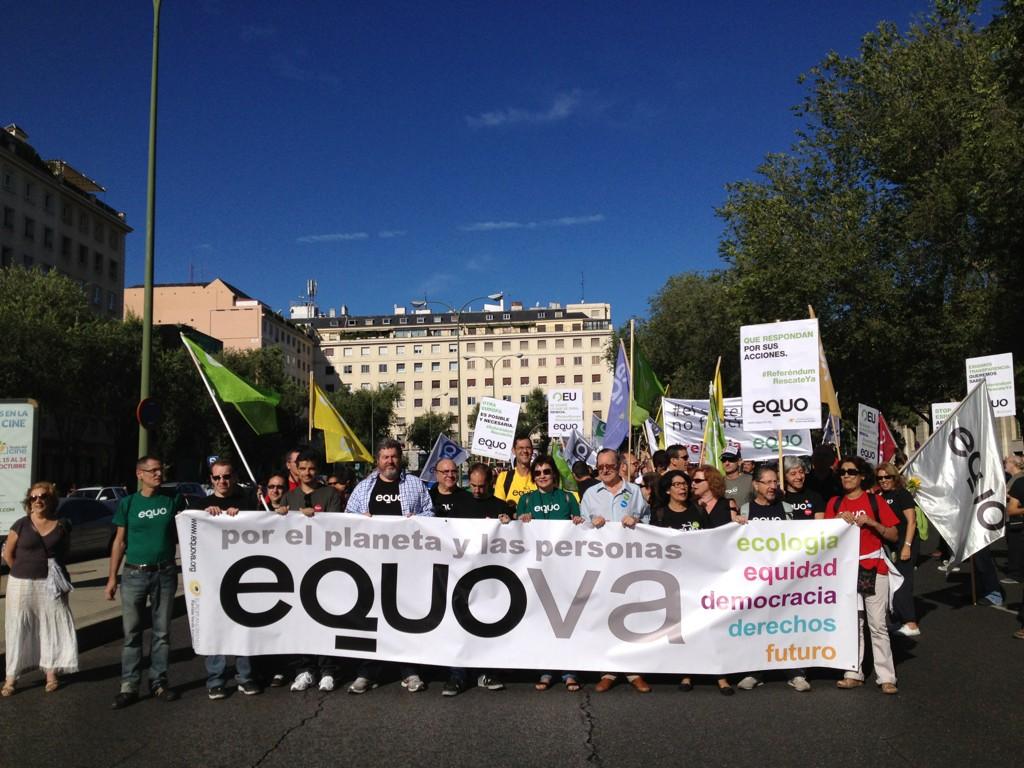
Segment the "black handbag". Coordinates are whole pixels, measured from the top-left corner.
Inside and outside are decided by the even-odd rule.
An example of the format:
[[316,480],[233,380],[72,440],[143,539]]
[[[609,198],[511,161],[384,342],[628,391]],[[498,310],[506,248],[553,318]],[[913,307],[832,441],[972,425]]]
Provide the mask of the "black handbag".
[[859,566],[857,578],[857,592],[864,596],[871,596],[875,594],[875,590],[877,570]]

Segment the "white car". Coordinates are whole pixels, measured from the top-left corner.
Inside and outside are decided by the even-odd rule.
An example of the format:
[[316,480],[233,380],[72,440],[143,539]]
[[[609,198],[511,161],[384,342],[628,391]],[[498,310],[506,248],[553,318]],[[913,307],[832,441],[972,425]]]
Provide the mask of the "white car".
[[93,487],[86,487],[78,489],[69,494],[67,498],[80,498],[91,499],[101,501],[117,501],[128,494],[125,486],[95,486]]

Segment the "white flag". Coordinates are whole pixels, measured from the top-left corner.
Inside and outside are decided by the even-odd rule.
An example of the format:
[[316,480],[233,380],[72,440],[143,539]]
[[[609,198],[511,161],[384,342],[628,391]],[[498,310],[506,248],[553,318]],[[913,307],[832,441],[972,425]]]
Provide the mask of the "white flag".
[[953,551],[953,563],[959,563],[1004,535],[1006,483],[994,429],[994,419],[984,379],[935,432],[902,470],[908,479],[920,483],[915,498],[932,524],[937,529]]

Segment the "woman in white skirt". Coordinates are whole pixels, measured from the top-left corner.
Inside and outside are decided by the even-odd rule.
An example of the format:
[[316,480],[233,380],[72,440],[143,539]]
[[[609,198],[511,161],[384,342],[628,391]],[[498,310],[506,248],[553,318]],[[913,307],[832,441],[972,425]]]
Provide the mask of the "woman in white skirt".
[[56,488],[50,482],[37,482],[31,486],[23,502],[27,514],[12,525],[5,546],[4,557],[10,568],[6,597],[6,676],[0,695],[7,697],[14,693],[17,676],[38,666],[44,671],[46,678],[45,691],[52,692],[59,688],[58,674],[74,672],[78,669],[77,641],[67,593],[70,588],[64,566],[70,542],[70,529],[66,522],[58,521]]

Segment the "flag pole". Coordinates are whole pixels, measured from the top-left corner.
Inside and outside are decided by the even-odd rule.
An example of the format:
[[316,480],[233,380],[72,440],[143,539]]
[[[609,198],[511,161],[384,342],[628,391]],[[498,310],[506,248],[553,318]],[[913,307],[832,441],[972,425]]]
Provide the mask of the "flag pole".
[[[975,389],[985,382],[984,378],[976,384],[959,404],[949,415],[945,421],[951,420],[965,404],[973,393]],[[932,440],[938,434],[938,430],[933,430],[931,434],[926,440],[907,460],[904,464],[904,468],[912,462],[917,456]],[[904,471],[901,468],[901,474]]]
[[[208,392],[241,461],[248,475],[255,486],[257,481],[240,447],[238,442],[227,421],[224,413],[193,351],[184,340],[184,334],[180,333],[183,344],[194,364]],[[271,511],[261,493],[256,494],[266,511]]]
[[310,444],[312,441],[314,410],[315,405],[314,400],[313,380],[314,376],[312,369],[309,373],[309,385],[308,389],[309,393],[308,418],[308,431],[307,440]]
[[627,405],[627,454],[632,453],[632,409],[634,397],[634,319],[630,317],[630,347],[628,371],[629,373],[629,399]]

